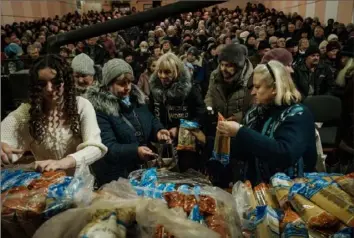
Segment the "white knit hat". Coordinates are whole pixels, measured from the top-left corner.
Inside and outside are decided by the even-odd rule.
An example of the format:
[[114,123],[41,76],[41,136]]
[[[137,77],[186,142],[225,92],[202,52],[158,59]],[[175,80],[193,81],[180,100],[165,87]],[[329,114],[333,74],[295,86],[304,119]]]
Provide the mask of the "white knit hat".
[[242,38],[245,42],[247,38],[250,34],[250,33],[251,32],[245,31],[240,34],[240,38]]
[[334,34],[330,34],[327,39],[329,41],[327,42],[334,40],[338,40],[338,36]]
[[78,55],[72,60],[71,66],[74,72],[89,75],[94,75],[95,73],[94,65],[94,61],[87,55],[83,53],[82,53]]

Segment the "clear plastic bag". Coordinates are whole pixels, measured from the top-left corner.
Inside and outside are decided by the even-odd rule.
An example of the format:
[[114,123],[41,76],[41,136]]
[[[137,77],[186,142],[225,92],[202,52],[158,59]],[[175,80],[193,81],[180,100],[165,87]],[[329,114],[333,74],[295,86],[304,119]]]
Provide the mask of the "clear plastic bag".
[[[87,168],[82,168],[75,178],[67,176],[64,171],[54,171],[41,173],[20,171],[6,171],[7,175],[15,172],[19,175],[10,177],[2,176],[2,182],[5,181],[7,191],[4,186],[1,196],[2,200],[2,221],[4,224],[4,228],[14,235],[12,231],[19,231],[18,227],[22,227],[22,233],[21,237],[31,237],[38,227],[47,219],[61,212],[70,208],[75,204],[87,204],[86,200],[91,200],[91,196],[93,187],[93,177],[89,172]],[[12,187],[8,186],[12,183]]]
[[174,237],[181,238],[198,238],[202,237],[215,238],[221,237],[217,233],[203,225],[188,219],[186,215],[182,209],[169,209],[163,201],[159,200],[150,200],[144,199],[138,205],[136,209],[136,219],[138,223],[141,228],[141,238],[161,238],[161,229],[162,225],[166,233],[168,233]]

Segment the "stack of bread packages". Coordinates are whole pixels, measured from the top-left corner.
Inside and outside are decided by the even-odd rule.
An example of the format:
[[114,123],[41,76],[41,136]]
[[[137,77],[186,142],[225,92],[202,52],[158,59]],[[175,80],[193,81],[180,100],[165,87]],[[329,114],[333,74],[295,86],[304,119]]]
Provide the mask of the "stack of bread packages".
[[243,183],[239,183],[234,186],[233,194],[237,204],[239,198],[235,193],[242,194],[243,192],[242,204],[238,203],[239,208],[243,211],[239,214],[241,217],[244,237],[260,237],[264,238],[273,237],[292,238],[309,237],[320,238],[324,237],[343,238],[354,237],[354,173],[346,175],[321,173],[307,173],[304,178],[291,179],[286,175],[282,173],[277,173],[271,179],[269,184],[262,183],[253,188],[249,181]]

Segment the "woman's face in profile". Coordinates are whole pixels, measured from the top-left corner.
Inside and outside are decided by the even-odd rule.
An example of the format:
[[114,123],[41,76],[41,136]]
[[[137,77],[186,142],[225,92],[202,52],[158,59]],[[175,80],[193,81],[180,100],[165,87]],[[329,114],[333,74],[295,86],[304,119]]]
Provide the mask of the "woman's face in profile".
[[271,86],[271,87],[267,85],[266,81],[262,79],[262,75],[260,74],[254,74],[253,79],[253,87],[251,93],[253,97],[253,103],[254,103],[258,105],[265,105],[269,104],[273,102],[276,95],[276,88]]

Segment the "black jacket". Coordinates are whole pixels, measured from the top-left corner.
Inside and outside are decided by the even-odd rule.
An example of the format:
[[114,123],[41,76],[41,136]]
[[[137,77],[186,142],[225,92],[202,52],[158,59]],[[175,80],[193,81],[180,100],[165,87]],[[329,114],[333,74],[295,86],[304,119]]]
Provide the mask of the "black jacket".
[[294,72],[293,79],[295,84],[297,88],[304,97],[307,97],[309,94],[310,85],[312,85],[314,91],[313,95],[318,95],[331,94],[333,89],[334,81],[332,71],[327,66],[320,62],[314,72],[311,72],[306,65],[304,61],[295,67]]
[[108,58],[108,53],[101,45],[97,44],[96,45],[92,47],[88,46],[85,47],[83,53],[87,54],[90,58],[94,61],[95,65],[99,65],[103,66],[103,65],[106,61]]
[[170,129],[174,127],[178,127],[180,124],[180,119],[184,119],[197,122],[203,125],[203,118],[206,112],[206,108],[199,90],[192,85],[190,74],[187,70],[183,70],[173,84],[168,88],[164,88],[156,73],[153,74],[150,79],[151,93],[150,97],[152,110],[155,115],[161,122],[165,128]]
[[[152,114],[145,103],[145,97],[141,91],[136,86],[132,85],[131,100],[132,106],[128,107],[121,103],[117,97],[110,93],[96,88],[92,88],[87,92],[86,97],[92,104],[95,108],[98,124],[101,131],[102,142],[108,149],[108,153],[101,159],[96,162],[90,167],[99,185],[107,183],[120,177],[127,177],[130,172],[139,168],[140,161],[137,152],[139,146],[146,145],[150,142],[156,141],[157,132],[163,128],[160,122]],[[135,130],[128,125],[123,118],[122,115],[134,126]],[[140,142],[135,133],[137,131],[141,132],[142,136]],[[134,116],[134,112],[138,119]]]

